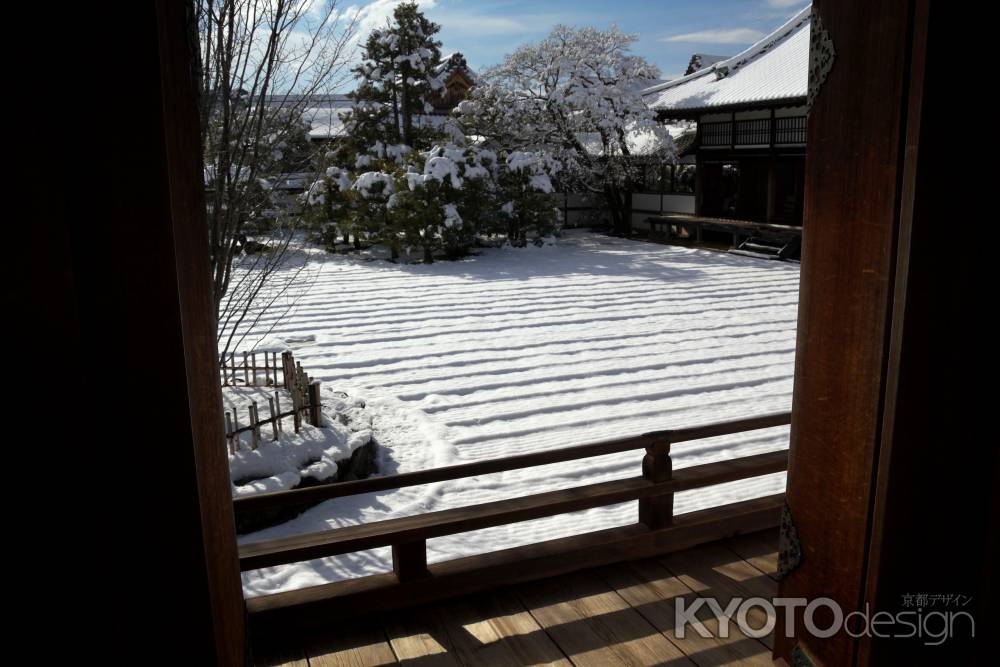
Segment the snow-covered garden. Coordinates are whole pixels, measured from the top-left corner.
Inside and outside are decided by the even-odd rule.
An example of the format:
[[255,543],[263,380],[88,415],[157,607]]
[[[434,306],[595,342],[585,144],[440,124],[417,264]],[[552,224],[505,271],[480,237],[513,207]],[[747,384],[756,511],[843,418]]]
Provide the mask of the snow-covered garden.
[[[449,66],[462,60],[442,56],[437,26],[413,2],[395,5],[391,19],[365,36],[356,62],[346,52],[353,24],[340,27],[330,6],[325,20],[272,21],[270,44],[285,45],[288,31],[309,32],[305,51],[279,45],[275,58],[254,59],[264,32],[246,30],[247,22],[206,11],[200,28],[205,75],[202,115],[209,245],[220,354],[288,351],[322,387],[321,408],[302,429],[262,437],[254,401],[290,404],[279,388],[226,385],[224,411],[250,415],[251,431],[228,443],[235,497],[350,479],[365,454],[364,474],[406,473],[790,409],[799,266],[631,240],[631,191],[646,169],[663,167],[678,160],[671,134],[640,94],[661,72],[631,49],[638,39],[616,29],[556,27],[540,42],[521,46],[474,77],[475,85],[452,100]],[[640,452],[627,453],[329,500],[305,509],[244,524],[243,542],[314,532],[634,476],[641,470]],[[636,522],[636,502],[428,540],[427,559],[432,562]],[[254,596],[392,569],[387,548],[243,573],[246,594]],[[785,449],[787,427],[679,444],[672,451],[674,468]],[[675,495],[676,514],[782,491],[784,476],[775,474]],[[353,77],[350,107],[329,122],[343,131],[316,143],[309,133],[308,104],[349,72]],[[615,235],[562,230],[558,193],[584,193],[603,201],[600,224]],[[301,383],[296,383],[296,409],[301,408]]]
[[[493,458],[663,429],[783,411],[790,409],[799,266],[571,231],[556,246],[492,249],[464,261],[401,265],[315,251],[308,262],[317,274],[311,288],[292,310],[256,324],[269,345],[285,341],[332,399],[338,391],[365,402],[379,447],[380,475]],[[249,541],[468,505],[639,474],[641,454],[629,453],[327,501],[288,522],[240,538]],[[635,522],[636,503],[626,504],[428,541],[428,560],[435,561]],[[388,548],[245,573],[243,582],[249,596],[392,569]],[[674,468],[786,448],[787,427],[674,445]],[[676,513],[782,491],[784,475],[778,474],[676,495]]]

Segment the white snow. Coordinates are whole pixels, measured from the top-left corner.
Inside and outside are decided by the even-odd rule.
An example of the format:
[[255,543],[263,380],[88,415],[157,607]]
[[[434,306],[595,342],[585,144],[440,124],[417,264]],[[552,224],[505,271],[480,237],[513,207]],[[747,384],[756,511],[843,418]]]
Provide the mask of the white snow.
[[696,108],[721,106],[767,100],[803,97],[807,94],[809,62],[811,5],[805,6],[785,23],[741,53],[674,80],[648,88],[642,95],[650,109]]
[[455,205],[450,203],[443,206],[443,225],[448,228],[456,227],[460,227],[463,223],[462,219]]
[[456,164],[450,157],[444,156],[433,156],[426,160],[424,167],[424,181],[432,179],[443,183],[446,178],[450,178],[452,186],[458,188],[462,188],[462,180],[458,172],[458,168]]
[[[790,409],[798,291],[798,265],[572,232],[553,246],[489,250],[465,261],[402,265],[330,255],[312,255],[320,270],[314,286],[292,314],[275,325],[274,336],[303,341],[295,345],[295,358],[328,388],[366,397],[385,474],[557,448],[646,432],[777,412]],[[328,501],[286,523],[241,538],[250,541],[463,506],[638,475],[643,452],[634,452]],[[432,562],[636,522],[635,502],[428,541],[428,558]],[[388,548],[244,573],[245,594],[253,596],[392,569]],[[677,468],[787,448],[787,427],[674,445],[672,455]],[[777,474],[676,495],[675,511],[680,513],[783,491],[785,476]],[[263,331],[275,322],[261,321]]]
[[[336,475],[339,461],[349,459],[354,450],[370,442],[372,433],[358,417],[362,411],[363,398],[343,399],[327,392],[323,399],[323,427],[315,427],[303,420],[299,432],[295,432],[292,417],[285,418],[277,441],[273,440],[274,431],[269,423],[261,427],[261,438],[254,450],[250,432],[240,433],[237,451],[228,456],[234,498],[295,488],[305,476],[322,482]],[[279,403],[275,406],[283,412],[289,411],[292,405],[291,394],[283,389],[271,387],[242,387],[225,386],[223,390],[224,409],[238,417],[238,426],[245,427],[250,423],[247,409],[253,402],[257,403],[261,419],[271,418],[269,401],[278,393]],[[272,347],[288,348],[272,339],[254,348],[257,353]],[[354,417],[351,428],[342,424],[337,418],[338,412]],[[260,374],[260,385],[264,384],[265,376]]]
[[[366,172],[359,175],[356,182],[354,183],[353,188],[361,193],[364,198],[368,199],[374,196],[382,196],[390,194],[394,191],[393,179],[391,174],[380,172]],[[376,184],[382,184],[382,187],[377,194],[374,192]]]

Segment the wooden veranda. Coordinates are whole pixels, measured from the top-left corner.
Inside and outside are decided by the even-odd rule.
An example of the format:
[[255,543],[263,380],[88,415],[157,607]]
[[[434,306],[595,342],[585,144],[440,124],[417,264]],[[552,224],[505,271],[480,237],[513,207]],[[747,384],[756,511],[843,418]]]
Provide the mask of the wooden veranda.
[[[245,602],[251,626],[273,633],[315,626],[373,611],[383,611],[507,584],[536,580],[598,566],[674,552],[711,541],[777,526],[783,498],[780,494],[673,516],[673,494],[786,470],[788,453],[783,450],[672,470],[670,454],[671,444],[788,425],[789,412],[695,427],[660,431],[637,436],[428,470],[240,498],[234,501],[237,516],[262,510],[305,506],[327,499],[475,476],[637,450],[644,451],[640,476],[313,533],[242,544],[239,551],[240,569],[245,571],[388,546],[392,549],[393,572],[250,598]],[[636,524],[485,553],[429,565],[426,556],[427,539],[638,500]]]
[[[298,632],[270,632],[265,627],[253,637],[254,665],[287,667],[407,664],[429,666],[555,665],[565,666],[642,665],[771,665],[771,635],[747,636],[732,622],[727,638],[720,636],[720,621],[705,607],[696,616],[712,636],[705,637],[691,626],[678,634],[676,624],[681,599],[689,606],[696,596],[713,596],[725,607],[733,598],[774,597],[777,592],[777,530],[770,529],[655,557],[553,577],[394,612],[372,614]],[[768,621],[759,608],[750,613],[750,626],[763,632]]]
[[[983,308],[961,302],[972,291],[971,261],[942,257],[942,222],[982,219],[989,170],[966,170],[956,179],[954,164],[973,164],[978,142],[957,142],[947,128],[954,116],[954,90],[979,90],[983,69],[956,67],[949,37],[970,46],[968,11],[922,0],[815,1],[817,54],[829,56],[811,88],[805,170],[800,306],[786,500],[804,556],[777,584],[780,597],[831,598],[846,609],[898,610],[902,594],[964,592],[983,634],[997,622],[998,451],[987,398],[975,382]],[[238,570],[256,558],[281,558],[382,541],[397,544],[398,572],[339,592],[343,601],[391,597],[400,586],[430,589],[447,564],[422,565],[417,527],[391,526],[326,536],[317,544],[275,545],[258,553],[238,552],[226,452],[205,227],[192,10],[188,2],[125,3],[114,16],[88,11],[96,25],[75,30],[88,76],[76,78],[92,117],[79,124],[88,166],[68,178],[74,214],[32,226],[48,235],[28,250],[46,257],[35,303],[46,318],[37,331],[54,363],[51,376],[111,380],[125,422],[103,430],[101,445],[79,449],[95,464],[74,479],[113,480],[111,498],[74,492],[64,503],[83,530],[67,539],[62,524],[49,531],[58,537],[54,571],[60,592],[37,592],[18,611],[46,622],[63,609],[74,611],[59,623],[58,641],[75,653],[126,663],[245,665],[287,611],[310,605],[275,606],[273,616],[243,598]],[[736,554],[731,580],[768,584],[752,556],[702,530],[695,544],[680,541],[689,514],[653,529],[646,523],[627,528],[649,543],[662,538],[681,550],[661,554],[621,553],[616,567],[588,560],[577,573],[536,569],[536,585],[499,578],[484,611],[465,616],[470,598],[368,615],[368,630],[325,618],[336,606],[319,600],[301,628],[286,626],[277,636],[313,664],[330,663],[295,633],[320,625],[318,637],[342,643],[354,664],[365,664],[354,649],[367,631],[388,661],[405,658],[398,637],[432,638],[459,660],[468,646],[520,647],[537,638],[555,660],[629,663],[619,651],[650,641],[680,649],[655,660],[724,664],[729,654],[683,650],[660,630],[649,605],[640,608],[604,576],[650,566],[669,597],[674,578],[695,590],[695,576],[672,568],[687,553],[698,566],[711,563],[706,548]],[[933,649],[920,640],[809,634],[779,615],[773,640],[775,659],[814,665],[994,664],[992,641],[959,637]],[[657,478],[617,488],[618,499],[646,498],[654,526],[662,517],[656,503],[692,477]],[[444,624],[445,630],[389,631],[397,612],[405,619]],[[130,382],[126,389],[95,349],[119,353]],[[92,423],[92,403],[73,401],[72,424]],[[459,529],[465,518],[426,515],[423,521]],[[507,507],[492,516],[510,521],[539,510]],[[579,554],[562,552],[546,562],[563,567]],[[155,430],[147,422],[151,404],[162,411]],[[66,154],[56,142],[39,156]],[[457,572],[450,595],[464,595]],[[495,555],[470,563],[486,569]],[[414,652],[414,664],[437,661]],[[504,613],[503,595],[518,601]],[[701,481],[723,472],[700,470]]]

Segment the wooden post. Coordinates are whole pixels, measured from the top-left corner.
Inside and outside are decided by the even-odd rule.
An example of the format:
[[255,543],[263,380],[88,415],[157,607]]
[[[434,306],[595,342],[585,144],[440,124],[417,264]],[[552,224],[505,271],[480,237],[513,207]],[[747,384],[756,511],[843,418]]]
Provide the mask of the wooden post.
[[238,422],[238,412],[234,406],[233,415],[233,441],[234,453],[240,449],[240,440],[238,432],[240,428]]
[[277,418],[278,414],[275,409],[275,404],[273,398],[269,397],[268,399],[271,418],[270,420],[272,428],[273,441],[278,441]]
[[230,353],[230,365],[232,377],[231,385],[235,386],[236,384],[237,374],[235,357],[235,353]]
[[282,376],[283,385],[286,390],[291,390],[291,385],[293,362],[293,357],[292,352],[286,351],[282,353]]
[[300,420],[305,411],[307,398],[307,387],[308,383],[305,377],[305,373],[301,366],[301,362],[296,362],[295,377],[295,382],[298,394],[299,402],[298,406],[300,413]]
[[321,399],[320,394],[321,382],[317,380],[310,382],[308,386],[309,410],[309,418],[312,425],[318,427],[322,427]]
[[251,382],[252,386],[256,386],[256,373],[257,369],[256,362],[256,354],[254,351],[251,355]]
[[235,448],[232,433],[233,433],[231,413],[227,411],[225,412],[226,426],[226,443],[230,453],[235,455]]
[[248,363],[248,357],[246,352],[243,352],[243,358],[244,380],[245,386],[249,386]]
[[[639,522],[651,529],[663,528],[673,523],[673,492],[660,495],[639,499]],[[662,439],[647,447],[642,464],[643,477],[657,483],[668,481],[672,478],[672,462],[669,455],[671,442]]]
[[220,365],[222,369],[223,386],[228,386],[228,373],[226,368],[225,359],[225,355],[222,355]]
[[255,415],[255,410],[256,404],[252,403],[248,408],[249,420],[249,424],[251,428],[251,439],[252,449],[256,450],[258,446],[258,442],[257,421]]
[[777,175],[776,158],[772,151],[768,161],[768,175],[767,192],[766,215],[765,219],[767,223],[773,223],[776,217]]
[[282,424],[281,409],[279,392],[275,390],[274,399],[274,404],[278,432],[281,433],[283,429],[282,428]]
[[429,576],[426,560],[426,540],[418,540],[412,542],[392,545],[393,570],[400,582],[404,582]]

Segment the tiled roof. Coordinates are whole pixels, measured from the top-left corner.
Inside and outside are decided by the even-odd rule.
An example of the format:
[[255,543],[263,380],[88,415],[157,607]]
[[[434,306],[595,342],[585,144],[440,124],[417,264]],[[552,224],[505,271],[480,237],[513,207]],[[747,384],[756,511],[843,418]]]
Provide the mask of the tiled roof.
[[743,52],[691,74],[647,89],[643,94],[649,107],[656,110],[709,108],[801,97],[805,98],[807,90],[811,7],[807,6],[776,30]]

